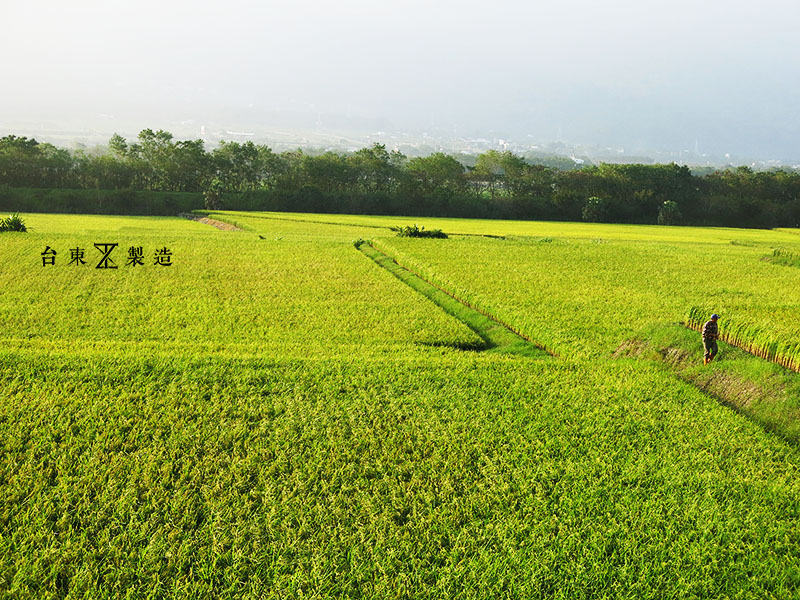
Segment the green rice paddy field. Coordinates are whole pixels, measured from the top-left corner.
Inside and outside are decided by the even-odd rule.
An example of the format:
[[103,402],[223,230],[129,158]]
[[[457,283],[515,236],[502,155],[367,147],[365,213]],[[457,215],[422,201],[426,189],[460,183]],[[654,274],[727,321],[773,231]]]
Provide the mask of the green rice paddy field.
[[[721,342],[719,360],[703,368],[699,335],[682,325],[692,308],[717,312],[739,346],[772,348],[789,365],[800,346],[800,268],[769,260],[775,249],[800,255],[800,232],[434,219],[420,223],[452,234],[445,240],[398,238],[387,227],[414,223],[399,218],[259,213],[214,213],[244,230],[232,232],[177,218],[22,215],[31,232],[0,234],[0,595],[17,598],[791,598],[800,597],[800,374]],[[492,334],[461,305],[438,306],[422,279],[512,328],[542,350],[524,351]],[[111,257],[118,269],[99,269],[97,243],[117,243]],[[144,265],[127,265],[128,249],[140,247]],[[86,264],[70,264],[71,249],[84,249]],[[155,264],[158,250],[171,252],[171,266]],[[56,251],[55,265],[41,265],[46,246]],[[395,277],[401,266],[422,277]]]

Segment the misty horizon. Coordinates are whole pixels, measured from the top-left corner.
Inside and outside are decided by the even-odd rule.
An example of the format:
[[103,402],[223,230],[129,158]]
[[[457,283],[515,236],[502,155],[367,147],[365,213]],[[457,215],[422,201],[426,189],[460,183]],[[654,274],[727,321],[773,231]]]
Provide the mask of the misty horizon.
[[608,6],[581,1],[559,6],[504,1],[491,6],[470,2],[410,3],[389,7],[354,0],[333,5],[303,2],[289,6],[233,0],[222,11],[209,4],[124,2],[111,6],[91,0],[72,7],[46,0],[0,7],[0,17],[11,26],[0,45],[8,58],[0,68],[11,93],[0,96],[0,135],[20,133],[12,128],[39,126],[130,135],[144,128],[173,130],[180,138],[202,126],[239,127],[263,137],[266,128],[289,127],[300,131],[369,133],[369,129],[460,137],[495,137],[533,144],[563,143],[625,149],[628,154],[689,152],[716,157],[733,156],[798,163],[798,82],[794,76],[800,57],[793,30],[800,8],[789,2],[773,1],[760,4],[711,2],[699,7],[689,3],[616,2]]

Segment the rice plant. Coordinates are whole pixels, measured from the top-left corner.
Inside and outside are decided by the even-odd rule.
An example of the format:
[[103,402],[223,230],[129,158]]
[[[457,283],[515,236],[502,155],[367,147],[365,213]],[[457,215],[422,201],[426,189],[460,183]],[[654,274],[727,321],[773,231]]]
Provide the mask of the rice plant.
[[800,253],[793,252],[780,248],[779,248],[774,250],[772,255],[766,258],[772,263],[787,266],[800,267]]
[[[797,596],[799,467],[794,447],[655,364],[611,359],[608,350],[645,323],[676,322],[688,306],[716,306],[739,340],[756,334],[732,327],[738,322],[761,327],[796,312],[797,273],[756,260],[782,233],[744,232],[758,247],[731,246],[728,231],[440,220],[447,231],[493,231],[555,242],[454,236],[445,253],[439,240],[404,240],[390,234],[391,218],[330,216],[332,224],[242,214],[235,217],[250,233],[232,235],[187,219],[25,215],[33,230],[25,236],[6,236],[0,245],[0,556],[0,596],[16,598],[518,597],[522,598],[789,597]],[[480,337],[352,247],[365,238],[442,288],[559,352],[552,360],[484,351]],[[69,264],[70,249],[102,242],[172,248],[176,264],[103,271]],[[788,317],[770,340],[772,352],[786,355],[799,330]],[[39,255],[46,245],[59,251],[56,265],[44,267]]]

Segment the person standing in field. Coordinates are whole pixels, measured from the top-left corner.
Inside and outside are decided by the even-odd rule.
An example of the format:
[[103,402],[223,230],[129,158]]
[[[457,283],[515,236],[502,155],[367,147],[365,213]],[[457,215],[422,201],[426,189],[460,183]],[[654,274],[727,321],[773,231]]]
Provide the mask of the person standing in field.
[[720,317],[716,314],[712,314],[709,320],[704,325],[702,329],[702,338],[704,350],[704,365],[706,365],[712,361],[718,352],[717,340],[719,335],[717,321]]

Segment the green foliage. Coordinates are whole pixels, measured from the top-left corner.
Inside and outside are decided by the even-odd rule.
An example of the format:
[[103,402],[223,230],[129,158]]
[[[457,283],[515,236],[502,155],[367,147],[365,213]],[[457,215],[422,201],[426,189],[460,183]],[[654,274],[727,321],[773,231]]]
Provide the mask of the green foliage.
[[4,219],[0,219],[0,232],[26,232],[27,230],[25,223],[18,213],[15,213]]
[[464,165],[453,157],[438,152],[426,157],[419,157],[411,159],[407,164],[407,169],[414,186],[410,193],[421,198],[437,200],[439,205],[437,210],[445,210],[452,200],[467,192],[467,184]]
[[680,223],[682,219],[682,215],[677,202],[671,201],[665,201],[659,208],[657,223],[660,225],[676,225]]
[[161,192],[126,189],[107,190],[101,189],[82,190],[74,189],[20,188],[7,186],[0,184],[0,210],[46,213],[126,215],[173,216],[181,212],[189,212],[203,207],[203,197],[200,193],[177,192]]
[[223,202],[222,199],[222,191],[223,187],[222,183],[218,178],[214,178],[209,185],[207,189],[203,192],[204,202],[204,206],[206,210],[218,210],[222,209]]
[[367,193],[392,193],[397,187],[402,177],[405,156],[401,153],[393,150],[389,152],[383,144],[374,143],[371,147],[358,150],[348,157],[348,162],[354,170],[356,189]]
[[449,237],[441,229],[427,230],[422,226],[415,225],[403,226],[396,226],[390,227],[390,230],[396,232],[399,237],[430,238],[434,238],[445,239]]
[[604,222],[608,219],[609,213],[609,204],[607,200],[596,196],[594,196],[587,199],[581,214],[583,220],[587,222],[598,223]]
[[[541,164],[541,157],[490,150],[473,157],[454,157],[438,152],[408,160],[403,154],[380,143],[348,153],[293,150],[279,152],[255,143],[224,142],[208,153],[202,140],[176,140],[169,131],[145,129],[131,142],[114,133],[106,149],[70,151],[23,137],[7,136],[0,138],[0,186],[70,190],[80,197],[78,190],[118,191],[205,192],[213,180],[219,181],[228,209],[513,219],[638,223],[668,222],[747,227],[800,226],[800,171],[755,171],[743,168],[693,174],[686,166],[627,164],[576,165],[567,157],[569,171],[560,163]],[[138,206],[123,204],[121,211],[142,214]],[[602,206],[587,205],[586,198],[603,198]],[[12,206],[10,210],[30,210],[24,206]],[[121,212],[117,206],[100,212]]]

